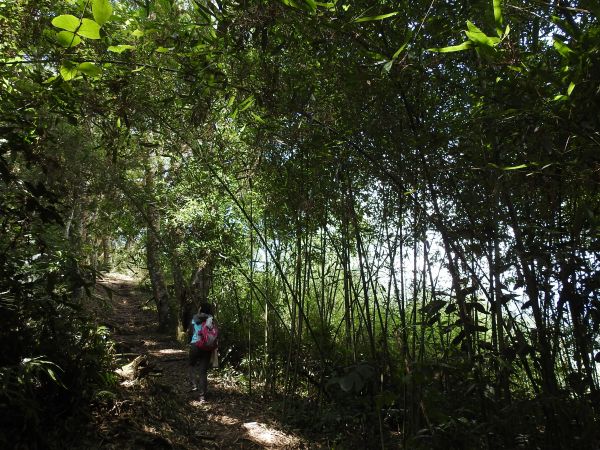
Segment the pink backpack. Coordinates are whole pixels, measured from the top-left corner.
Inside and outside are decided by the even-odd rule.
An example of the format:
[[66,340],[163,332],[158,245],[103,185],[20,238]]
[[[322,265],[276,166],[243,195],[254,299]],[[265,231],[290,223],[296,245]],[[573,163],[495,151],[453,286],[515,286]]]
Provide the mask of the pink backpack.
[[197,333],[198,335],[198,339],[195,344],[200,350],[207,351],[211,351],[215,350],[218,346],[218,339],[219,331],[217,325],[213,320],[211,327],[207,326],[205,321],[202,323],[200,328]]

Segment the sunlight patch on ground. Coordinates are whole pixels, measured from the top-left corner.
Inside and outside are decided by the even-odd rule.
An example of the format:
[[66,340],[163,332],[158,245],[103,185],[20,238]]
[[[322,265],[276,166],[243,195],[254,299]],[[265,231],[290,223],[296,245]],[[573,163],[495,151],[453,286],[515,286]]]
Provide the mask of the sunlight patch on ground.
[[168,348],[170,349],[162,349],[151,353],[154,354],[168,354],[166,355],[175,354],[183,354],[187,353],[186,351],[178,349],[172,349]]
[[269,427],[267,425],[256,422],[243,423],[243,426],[246,429],[248,437],[251,441],[264,446],[275,447],[281,447],[294,445],[298,444],[299,441],[296,437],[290,436],[284,433]]
[[138,281],[133,277],[125,274],[113,272],[110,272],[103,275],[104,280],[109,279],[122,281],[133,282]]
[[210,418],[213,420],[224,425],[235,425],[239,423],[239,420],[226,415],[215,415]]
[[155,341],[149,340],[143,340],[142,342],[144,346],[149,347],[154,347],[159,345],[159,343]]
[[158,434],[157,430],[153,427],[152,426],[144,425],[143,428],[144,431],[151,434]]
[[207,403],[199,401],[200,400],[191,400],[190,403],[193,407],[207,407],[208,405]]

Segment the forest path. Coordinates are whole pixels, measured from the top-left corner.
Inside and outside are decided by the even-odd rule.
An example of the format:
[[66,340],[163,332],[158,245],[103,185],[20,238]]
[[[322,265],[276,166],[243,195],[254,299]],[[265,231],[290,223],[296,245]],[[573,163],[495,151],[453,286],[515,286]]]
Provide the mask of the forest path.
[[151,302],[149,293],[140,289],[136,281],[124,275],[111,273],[104,276],[95,289],[96,302],[91,307],[101,324],[109,327],[111,340],[115,342],[119,366],[126,365],[141,355],[140,376],[130,380],[119,377],[120,388],[116,398],[111,396],[101,404],[95,415],[95,435],[101,442],[101,448],[138,449],[198,449],[209,448],[256,449],[269,448],[278,449],[321,448],[317,443],[310,443],[291,432],[284,430],[284,426],[276,420],[275,414],[263,400],[244,394],[235,380],[219,369],[209,373],[209,401],[204,403],[197,402],[197,393],[191,392],[188,379],[187,348],[172,337],[157,332],[156,313],[146,306]]

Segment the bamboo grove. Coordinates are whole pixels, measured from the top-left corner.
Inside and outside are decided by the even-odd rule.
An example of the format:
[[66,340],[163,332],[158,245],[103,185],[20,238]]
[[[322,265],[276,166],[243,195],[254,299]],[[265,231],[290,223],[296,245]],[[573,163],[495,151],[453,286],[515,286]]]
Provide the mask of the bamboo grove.
[[[1,2],[0,123],[1,296],[3,349],[1,380],[7,396],[0,407],[19,407],[29,419],[17,426],[33,427],[35,414],[23,404],[36,400],[35,388],[56,396],[55,383],[68,384],[74,398],[84,385],[106,383],[89,375],[106,365],[100,330],[83,322],[78,332],[61,324],[85,295],[98,271],[133,270],[144,275],[152,291],[161,330],[181,335],[199,301],[213,301],[226,331],[224,361],[242,376],[250,393],[282,399],[284,411],[302,427],[360,434],[373,447],[385,447],[391,432],[408,448],[595,448],[598,442],[600,333],[599,218],[600,4],[594,0],[521,1],[278,1],[33,1]],[[49,347],[35,330],[19,336],[37,320],[56,346],[69,341],[72,360]],[[89,367],[77,368],[73,362],[88,351],[97,355]]]

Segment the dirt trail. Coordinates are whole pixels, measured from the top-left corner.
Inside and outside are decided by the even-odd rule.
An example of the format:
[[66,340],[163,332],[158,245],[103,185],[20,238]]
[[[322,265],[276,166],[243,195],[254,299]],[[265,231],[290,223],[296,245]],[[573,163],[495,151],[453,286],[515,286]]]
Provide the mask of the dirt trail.
[[147,362],[142,368],[140,377],[134,380],[120,380],[119,395],[102,403],[96,416],[95,433],[101,444],[101,448],[136,449],[150,448],[183,449],[221,448],[244,449],[277,448],[321,448],[315,443],[311,444],[283,428],[264,403],[244,394],[234,381],[218,370],[212,370],[209,374],[210,399],[205,403],[198,402],[195,394],[189,389],[186,347],[168,335],[156,333],[156,314],[143,306],[149,301],[150,294],[139,290],[135,280],[119,274],[108,274],[100,281],[96,290],[96,298],[102,297],[107,300],[103,308],[94,307],[100,322],[109,328],[119,357],[119,365],[127,364],[140,355],[145,355]]

